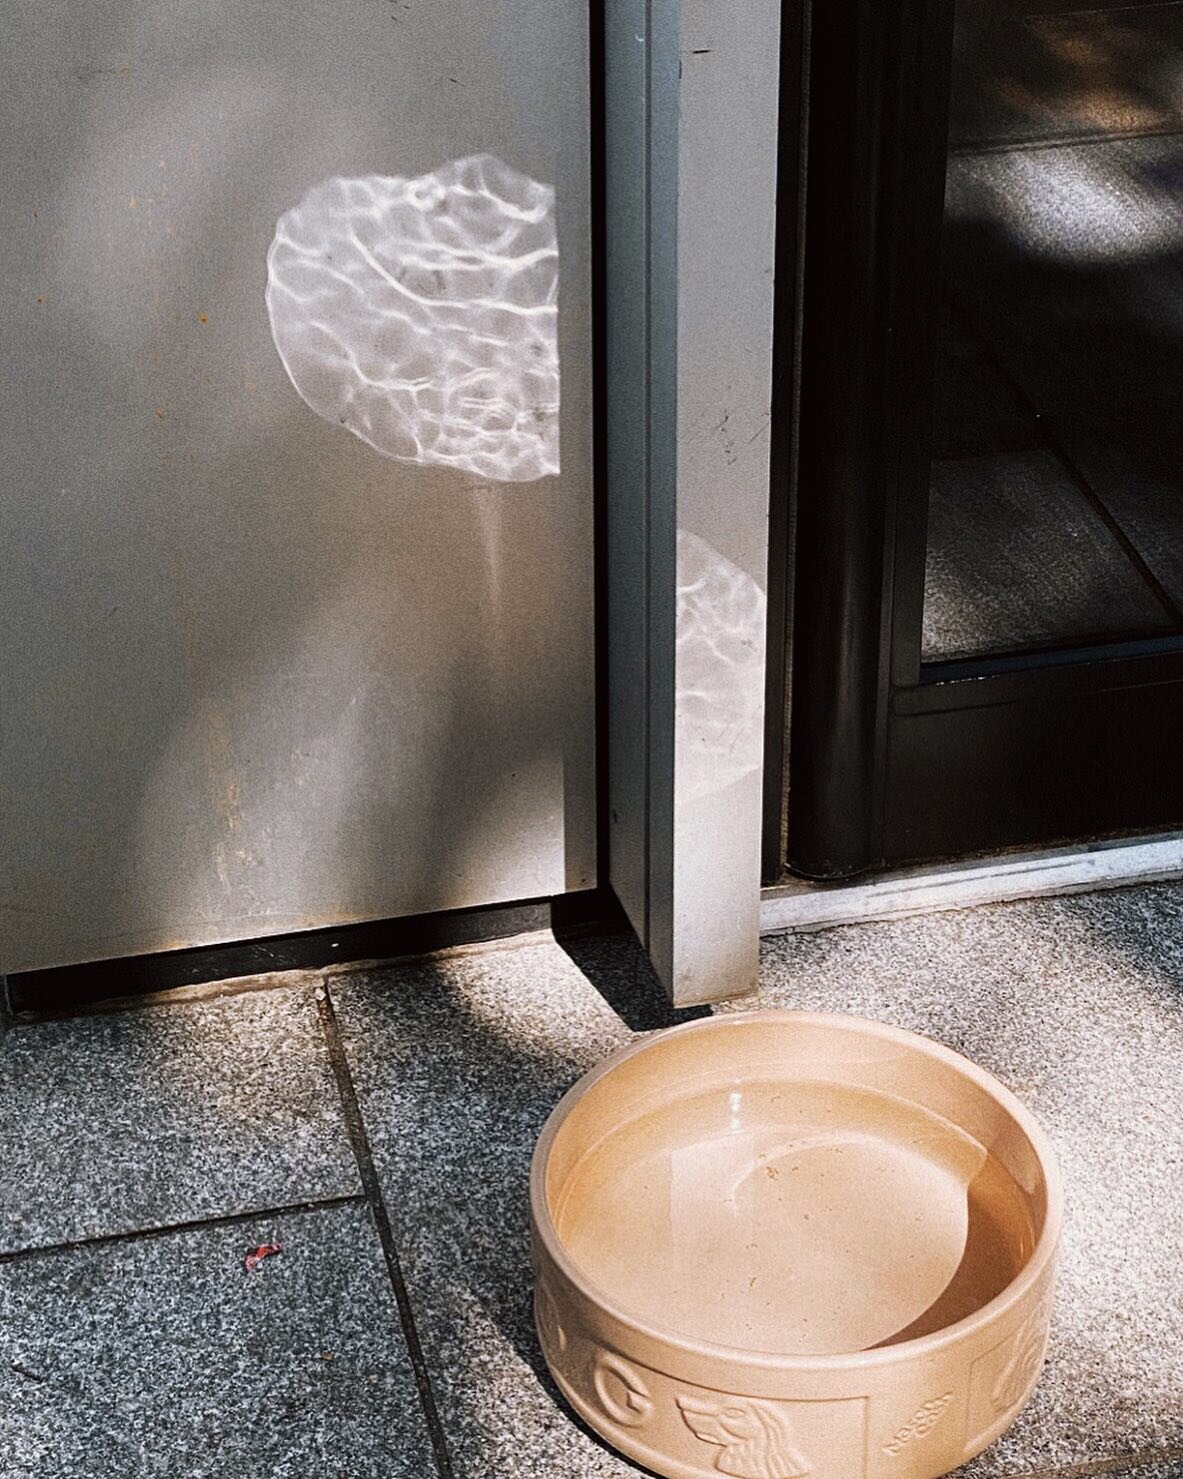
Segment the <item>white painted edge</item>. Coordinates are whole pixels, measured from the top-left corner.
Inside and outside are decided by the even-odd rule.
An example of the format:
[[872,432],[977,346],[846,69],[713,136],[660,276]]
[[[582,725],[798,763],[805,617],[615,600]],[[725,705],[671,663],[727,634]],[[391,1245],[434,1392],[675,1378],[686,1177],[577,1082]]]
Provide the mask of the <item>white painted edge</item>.
[[1070,894],[1122,885],[1162,881],[1183,877],[1183,832],[1149,838],[1092,845],[1084,849],[1055,849],[900,870],[870,879],[841,884],[793,883],[761,890],[760,935],[814,931],[851,923],[875,921],[1020,899]]

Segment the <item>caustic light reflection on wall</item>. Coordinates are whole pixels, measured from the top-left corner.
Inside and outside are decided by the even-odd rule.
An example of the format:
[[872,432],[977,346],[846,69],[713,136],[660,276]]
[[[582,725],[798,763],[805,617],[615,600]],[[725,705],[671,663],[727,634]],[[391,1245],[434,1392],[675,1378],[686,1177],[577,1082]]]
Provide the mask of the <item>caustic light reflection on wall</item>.
[[680,799],[690,801],[722,790],[761,767],[762,754],[765,594],[756,582],[704,540],[686,530],[677,531],[677,613],[676,726],[680,752]]
[[267,305],[274,341],[296,391],[318,415],[349,430],[385,456],[416,464],[441,464],[494,481],[527,482],[559,471],[558,255],[551,189],[488,155],[458,160],[417,178],[384,177],[335,178],[317,185],[279,219],[268,255]]

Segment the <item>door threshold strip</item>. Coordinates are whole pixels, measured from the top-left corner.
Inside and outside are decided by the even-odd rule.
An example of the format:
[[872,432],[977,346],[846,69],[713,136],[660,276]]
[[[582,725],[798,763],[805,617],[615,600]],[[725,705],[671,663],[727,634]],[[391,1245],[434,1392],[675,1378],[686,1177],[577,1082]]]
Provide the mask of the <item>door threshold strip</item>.
[[1013,900],[1084,892],[1104,888],[1183,878],[1183,831],[1158,836],[971,859],[965,862],[924,865],[839,884],[795,882],[765,888],[761,894],[760,926],[762,935],[820,930],[846,924],[876,921]]

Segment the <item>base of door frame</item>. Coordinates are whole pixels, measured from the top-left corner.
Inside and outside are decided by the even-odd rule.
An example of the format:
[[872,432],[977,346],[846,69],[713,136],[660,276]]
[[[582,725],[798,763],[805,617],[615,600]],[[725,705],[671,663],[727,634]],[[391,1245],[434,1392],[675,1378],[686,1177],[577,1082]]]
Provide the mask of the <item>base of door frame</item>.
[[1028,898],[1068,894],[1183,877],[1183,831],[1151,837],[1052,849],[902,869],[868,879],[838,884],[796,882],[764,888],[761,895],[760,926],[762,935],[815,931],[841,925],[882,920]]
[[379,965],[458,948],[517,938],[547,930],[562,938],[624,927],[624,915],[608,889],[600,888],[546,898],[371,921],[145,955],[64,965],[0,976],[0,1033],[7,1021],[34,1021],[74,1015],[83,1010],[106,1010],[163,994],[174,1000],[186,989],[248,981],[271,984],[330,967]]

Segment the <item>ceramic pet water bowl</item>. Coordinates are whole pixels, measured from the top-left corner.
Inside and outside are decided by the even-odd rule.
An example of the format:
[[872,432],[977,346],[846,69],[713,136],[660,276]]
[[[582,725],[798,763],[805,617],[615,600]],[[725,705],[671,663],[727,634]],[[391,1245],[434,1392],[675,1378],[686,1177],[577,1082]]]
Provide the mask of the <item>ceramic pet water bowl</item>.
[[582,1418],[623,1453],[670,1479],[934,1479],[971,1458],[1010,1426],[1030,1395],[1043,1365],[1063,1200],[1052,1150],[1033,1118],[1003,1086],[964,1058],[921,1037],[861,1019],[790,1012],[716,1016],[658,1033],[616,1054],[577,1083],[553,1111],[535,1149],[531,1180],[537,1323],[545,1357],[560,1388]]

